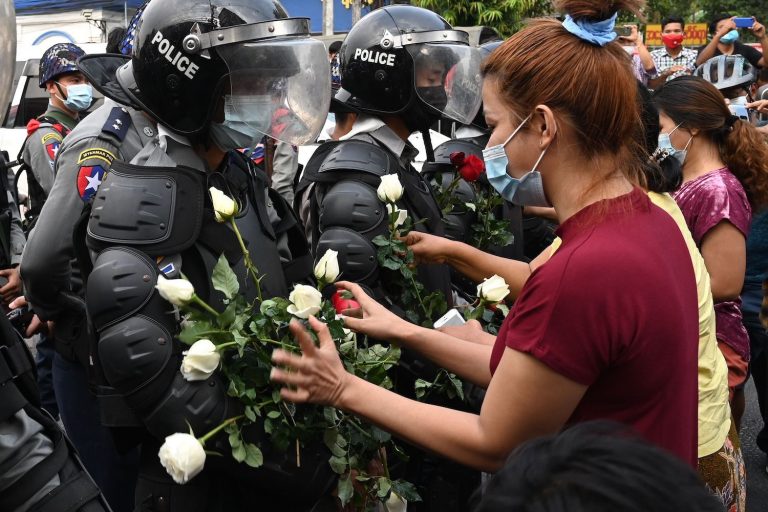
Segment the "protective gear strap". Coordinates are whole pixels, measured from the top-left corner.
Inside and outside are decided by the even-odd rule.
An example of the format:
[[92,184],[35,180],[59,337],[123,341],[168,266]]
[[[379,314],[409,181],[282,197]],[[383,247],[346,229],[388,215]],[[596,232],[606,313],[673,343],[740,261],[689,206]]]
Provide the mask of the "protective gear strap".
[[32,497],[37,491],[48,483],[53,477],[57,475],[67,461],[68,451],[61,432],[55,432],[53,439],[53,451],[18,480],[0,493],[0,501],[6,510],[15,510]]

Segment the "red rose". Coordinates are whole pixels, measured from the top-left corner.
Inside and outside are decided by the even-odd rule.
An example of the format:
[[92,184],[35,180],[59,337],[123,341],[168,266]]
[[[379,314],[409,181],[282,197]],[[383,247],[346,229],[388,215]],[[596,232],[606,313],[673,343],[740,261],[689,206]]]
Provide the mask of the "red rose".
[[483,160],[474,155],[470,155],[463,159],[463,163],[458,169],[459,172],[463,179],[469,182],[475,182],[485,171],[485,165]]
[[452,165],[456,166],[457,168],[461,166],[465,161],[465,153],[463,152],[452,152],[449,156],[450,161]]
[[338,315],[343,313],[342,312],[348,309],[356,309],[360,308],[360,304],[356,301],[352,299],[347,299],[342,297],[342,291],[338,290],[333,294],[331,300],[333,305]]

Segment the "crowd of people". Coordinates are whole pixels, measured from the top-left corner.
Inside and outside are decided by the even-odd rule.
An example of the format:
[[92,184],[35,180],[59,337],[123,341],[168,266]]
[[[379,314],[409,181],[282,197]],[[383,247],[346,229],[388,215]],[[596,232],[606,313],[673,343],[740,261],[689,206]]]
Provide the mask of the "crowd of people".
[[[643,0],[555,0],[564,17],[533,19],[511,37],[476,48],[437,13],[405,4],[374,9],[328,49],[310,36],[308,23],[289,15],[275,0],[148,0],[125,29],[111,36],[106,54],[85,55],[75,44],[55,44],[41,57],[39,85],[50,97],[47,111],[29,122],[20,161],[30,185],[21,211],[13,170],[1,177],[1,297],[10,320],[0,317],[0,509],[11,511],[127,511],[342,510],[324,454],[301,463],[269,451],[260,469],[237,463],[226,450],[181,485],[157,451],[174,432],[208,432],[241,410],[220,370],[193,381],[180,372],[182,318],[155,283],[182,278],[192,282],[198,300],[223,307],[228,302],[211,279],[220,256],[230,263],[249,302],[286,296],[295,283],[314,283],[313,266],[329,251],[336,251],[342,280],[334,286],[349,299],[338,311],[346,329],[403,349],[393,390],[368,382],[345,369],[328,326],[313,316],[289,326],[302,351],[274,350],[271,380],[285,403],[325,405],[362,418],[408,443],[410,459],[398,469],[414,482],[423,501],[407,503],[408,510],[746,511],[747,481],[740,434],[747,379],[753,378],[764,423],[768,414],[768,305],[763,290],[768,274],[768,78],[766,28],[754,18],[748,28],[763,50],[740,43],[734,15],[713,18],[710,43],[697,49],[684,47],[685,19],[671,15],[662,20],[663,47],[649,52],[634,24],[618,36],[616,20],[622,12],[642,16]],[[394,213],[417,219],[400,239],[414,258],[415,294],[438,294],[449,308],[467,308],[467,290],[495,276],[506,283],[508,312],[497,333],[475,319],[434,329],[410,314],[391,271],[375,256]],[[493,213],[513,236],[507,246],[475,244],[469,212],[441,204],[446,195],[460,195],[462,205],[481,189],[501,199]],[[414,399],[413,382],[436,368],[448,370],[476,392],[465,402]],[[456,155],[482,162],[471,187],[460,188]],[[221,189],[238,205],[231,225],[224,222],[209,188]],[[403,501],[387,489],[372,510],[402,510]],[[430,133],[437,125],[454,138],[433,149]],[[425,164],[417,171],[413,134],[422,138]],[[307,163],[299,165],[298,147],[319,143]],[[382,193],[381,184],[396,176],[398,193]],[[756,444],[768,454],[768,428],[763,427]],[[227,446],[227,433],[220,433],[205,448]],[[245,277],[254,267],[262,274],[255,288]],[[36,349],[34,365],[25,354],[27,344]],[[105,99],[93,109],[94,89]]]

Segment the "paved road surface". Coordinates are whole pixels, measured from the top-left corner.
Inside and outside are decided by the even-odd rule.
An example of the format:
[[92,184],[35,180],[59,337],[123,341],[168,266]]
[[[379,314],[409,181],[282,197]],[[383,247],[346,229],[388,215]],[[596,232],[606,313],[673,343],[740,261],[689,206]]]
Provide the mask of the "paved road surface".
[[768,474],[766,470],[767,456],[755,446],[755,437],[762,427],[762,420],[759,414],[755,389],[751,379],[746,389],[747,409],[743,418],[740,432],[748,479],[747,488],[747,512],[768,512]]

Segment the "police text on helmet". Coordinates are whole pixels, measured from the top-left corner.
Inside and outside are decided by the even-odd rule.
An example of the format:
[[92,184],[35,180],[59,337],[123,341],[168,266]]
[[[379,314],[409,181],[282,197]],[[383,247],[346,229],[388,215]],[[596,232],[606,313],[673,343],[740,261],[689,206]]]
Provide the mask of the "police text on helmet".
[[394,54],[384,52],[374,51],[366,49],[356,48],[353,59],[376,64],[385,65],[393,68],[396,55]]
[[199,67],[196,63],[191,62],[189,58],[183,55],[181,50],[176,50],[172,44],[163,36],[162,32],[157,31],[151,42],[153,45],[157,45],[160,53],[164,55],[166,59],[189,79],[193,79]]

